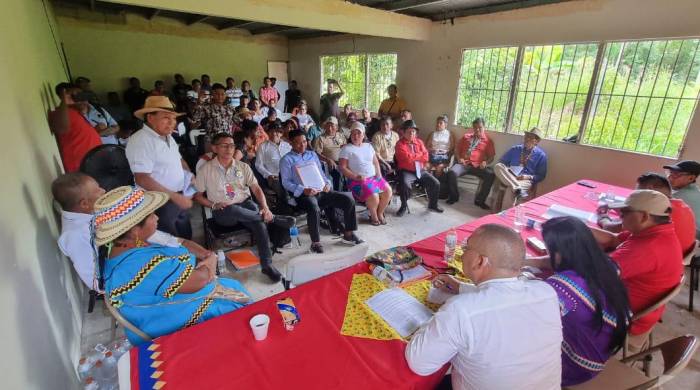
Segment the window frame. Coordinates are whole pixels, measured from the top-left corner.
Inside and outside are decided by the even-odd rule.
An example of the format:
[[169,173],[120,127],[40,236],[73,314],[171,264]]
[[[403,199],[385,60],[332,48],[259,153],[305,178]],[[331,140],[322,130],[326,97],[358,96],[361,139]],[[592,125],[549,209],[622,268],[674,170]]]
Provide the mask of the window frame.
[[[626,149],[610,145],[602,145],[583,143],[589,126],[589,121],[593,119],[594,110],[592,106],[599,82],[604,82],[600,78],[606,53],[610,44],[619,43],[673,41],[700,40],[700,36],[686,36],[684,37],[673,37],[622,39],[584,41],[538,43],[532,43],[513,45],[506,45],[484,46],[464,48],[460,50],[460,57],[458,81],[456,87],[456,95],[453,125],[467,127],[469,125],[458,123],[459,114],[459,97],[461,92],[462,72],[466,51],[477,50],[507,48],[517,48],[516,60],[511,81],[507,112],[503,129],[491,129],[487,127],[490,131],[509,134],[523,134],[513,128],[514,112],[519,91],[519,87],[523,64],[523,55],[527,47],[581,45],[598,45],[590,83],[587,91],[580,124],[575,134],[575,142],[566,141],[558,138],[544,138],[551,141],[617,151],[670,159],[676,159],[682,154],[690,127],[700,104],[700,93],[694,98],[695,103],[677,150],[670,154],[662,154],[666,151],[665,147],[659,154],[643,151]],[[663,99],[678,99],[675,111],[679,109],[681,103],[684,98],[669,98],[667,90],[664,94]],[[688,73],[691,74],[695,58],[700,55],[700,51],[696,51],[692,57]],[[670,130],[663,141],[666,145],[671,134]],[[623,96],[638,97],[639,93]],[[641,137],[641,131],[637,137]]]
[[324,76],[323,57],[330,57],[359,56],[365,55],[367,59],[364,64],[365,77],[364,78],[364,89],[363,98],[364,102],[363,107],[353,107],[355,110],[367,107],[369,98],[369,93],[368,91],[370,83],[369,68],[369,56],[376,55],[393,55],[396,60],[395,74],[393,84],[396,84],[396,80],[398,79],[399,59],[398,51],[384,51],[382,52],[353,52],[331,53],[324,53],[318,56],[319,66],[319,72],[320,82],[319,97],[326,93],[326,80]]

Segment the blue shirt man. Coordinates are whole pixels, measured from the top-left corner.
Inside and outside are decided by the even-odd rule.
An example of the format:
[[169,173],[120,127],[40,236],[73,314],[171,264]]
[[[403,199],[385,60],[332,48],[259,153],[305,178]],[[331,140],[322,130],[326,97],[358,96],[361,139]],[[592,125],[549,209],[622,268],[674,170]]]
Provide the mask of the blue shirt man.
[[[106,129],[111,128],[116,129],[112,132],[116,133],[119,129],[118,123],[113,118],[108,111],[103,108],[98,109],[92,104],[88,104],[88,110],[83,115],[90,124],[97,129],[101,126]],[[107,135],[102,135],[105,131],[97,131],[101,133],[102,144],[119,144],[115,134]]]
[[323,177],[324,182],[330,186],[331,184],[330,180],[323,174],[324,171],[317,154],[313,151],[305,150],[301,153],[297,153],[293,149],[280,159],[280,175],[282,184],[285,189],[293,194],[294,197],[298,197],[303,194],[305,187],[294,169],[299,163],[312,162],[316,164]]
[[522,166],[521,159],[526,159],[524,166],[521,172],[515,172],[519,175],[528,175],[532,176],[532,182],[537,183],[541,181],[546,177],[547,169],[547,157],[545,152],[538,146],[533,146],[530,150],[526,149],[524,144],[512,146],[501,158],[499,162],[500,162],[509,167],[518,166]]

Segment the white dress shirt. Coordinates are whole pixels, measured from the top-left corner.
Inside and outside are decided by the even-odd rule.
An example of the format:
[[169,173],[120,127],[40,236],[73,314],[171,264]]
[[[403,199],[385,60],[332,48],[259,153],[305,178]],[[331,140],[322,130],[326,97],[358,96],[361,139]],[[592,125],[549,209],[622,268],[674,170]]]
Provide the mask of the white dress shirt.
[[145,173],[150,174],[153,179],[161,185],[171,191],[177,192],[182,191],[184,184],[184,173],[181,156],[179,152],[179,147],[171,135],[161,136],[145,124],[142,129],[130,136],[126,149],[126,155],[131,169],[133,173]]
[[269,140],[262,143],[256,155],[255,166],[260,174],[266,179],[270,176],[279,176],[280,167],[279,166],[281,158],[291,150],[291,145],[284,140],[281,140],[279,145]]
[[562,333],[558,299],[554,290],[543,281],[515,278],[504,278],[485,281],[470,291],[463,292],[449,299],[434,316],[432,320],[416,333],[406,348],[405,355],[410,368],[419,375],[429,375],[437,371],[446,363],[452,362],[452,386],[456,390],[475,389],[561,389],[561,351]]
[[[85,285],[90,289],[99,290],[95,278],[95,260],[97,252],[91,241],[91,231],[90,226],[94,215],[90,214],[62,211],[62,230],[58,240],[58,245],[63,254],[70,258],[78,275]],[[181,245],[181,240],[165,232],[157,231],[146,241],[152,244],[157,244],[165,246],[177,247]]]

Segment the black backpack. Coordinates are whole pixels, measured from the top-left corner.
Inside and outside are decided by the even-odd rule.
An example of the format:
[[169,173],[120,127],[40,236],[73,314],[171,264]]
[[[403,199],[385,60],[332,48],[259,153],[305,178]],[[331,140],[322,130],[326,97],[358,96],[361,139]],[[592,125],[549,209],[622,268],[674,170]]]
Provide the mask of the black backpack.
[[281,253],[278,249],[283,247],[290,243],[291,243],[291,239],[289,229],[284,228],[276,225],[272,223],[267,224],[268,233],[272,251],[273,254],[277,253]]

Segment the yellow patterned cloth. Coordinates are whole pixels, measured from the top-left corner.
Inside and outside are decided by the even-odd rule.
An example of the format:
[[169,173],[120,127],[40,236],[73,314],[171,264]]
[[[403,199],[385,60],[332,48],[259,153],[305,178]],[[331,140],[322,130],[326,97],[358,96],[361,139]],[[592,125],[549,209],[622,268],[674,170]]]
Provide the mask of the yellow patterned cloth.
[[[401,339],[403,338],[379,316],[366,305],[365,301],[386,288],[383,284],[370,274],[354,274],[348,297],[341,333],[342,335],[366,338],[378,340],[386,340]],[[406,292],[433,311],[439,309],[440,305],[431,304],[426,302],[427,297],[430,286],[430,281],[422,280],[403,287]]]

